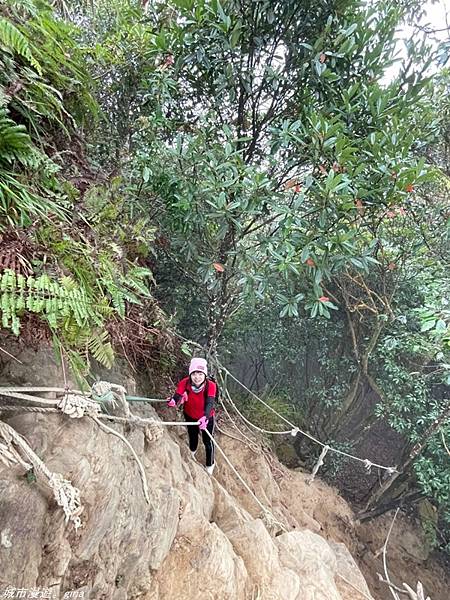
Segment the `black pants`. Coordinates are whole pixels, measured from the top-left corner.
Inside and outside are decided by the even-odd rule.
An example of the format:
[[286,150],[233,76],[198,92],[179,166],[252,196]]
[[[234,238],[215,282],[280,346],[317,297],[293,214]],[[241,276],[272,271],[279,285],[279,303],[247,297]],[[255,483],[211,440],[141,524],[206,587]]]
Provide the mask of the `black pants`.
[[[205,447],[206,455],[206,466],[210,466],[214,464],[215,451],[213,442],[206,432],[202,430],[202,439]],[[198,425],[188,425],[187,428],[189,440],[189,447],[192,452],[196,451],[198,447],[198,437],[200,429]],[[211,435],[213,435],[214,429],[214,417],[210,417],[207,425],[207,429]],[[195,422],[199,419],[192,418],[184,412],[184,417],[187,422]]]

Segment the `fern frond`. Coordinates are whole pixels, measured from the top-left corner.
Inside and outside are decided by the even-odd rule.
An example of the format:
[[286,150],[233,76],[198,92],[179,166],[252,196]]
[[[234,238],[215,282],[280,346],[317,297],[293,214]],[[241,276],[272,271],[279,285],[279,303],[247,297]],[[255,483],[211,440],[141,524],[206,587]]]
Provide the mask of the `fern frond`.
[[92,336],[88,342],[88,348],[94,358],[101,364],[110,370],[114,362],[114,352],[109,339],[109,335],[107,331],[103,331],[100,333]]
[[23,164],[27,164],[32,150],[32,144],[31,139],[26,131],[26,128],[22,125],[18,125],[11,119],[7,115],[6,109],[0,107],[0,162],[10,163],[17,159]]
[[19,30],[15,25],[8,20],[0,16],[0,42],[3,46],[28,60],[28,61],[36,70],[42,76],[42,67],[35,59],[31,51],[30,45],[27,39]]

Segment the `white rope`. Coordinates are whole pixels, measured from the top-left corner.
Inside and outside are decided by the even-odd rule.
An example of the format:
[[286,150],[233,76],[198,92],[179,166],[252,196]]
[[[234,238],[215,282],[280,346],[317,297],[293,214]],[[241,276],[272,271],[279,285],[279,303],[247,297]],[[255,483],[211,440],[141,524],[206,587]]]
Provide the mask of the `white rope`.
[[[224,367],[221,363],[217,362],[218,366],[242,387],[256,399],[290,426],[291,430],[284,432],[270,432],[252,424],[253,427],[265,433],[274,434],[285,434],[289,433],[294,436],[300,433],[323,448],[327,446],[327,445],[322,442],[307,432],[304,431],[292,423],[268,404],[260,398],[252,391],[235,377],[229,370]],[[373,467],[386,470],[390,475],[399,471],[394,467],[389,467],[375,463],[367,459],[363,459],[338,449],[328,446],[328,449],[330,451],[341,455],[356,461],[363,463],[368,471]],[[251,422],[243,417],[247,423]]]
[[[257,444],[250,438],[240,429],[228,410],[223,401],[221,399],[221,405],[225,413],[235,428],[241,436],[243,436],[250,446],[254,446],[255,450],[253,451],[259,452]],[[231,398],[227,388],[226,382],[226,378],[227,377],[223,378],[219,370],[218,375],[221,380],[222,389],[223,389],[228,398],[232,399]],[[252,433],[250,427],[246,426],[247,430]]]
[[220,446],[207,429],[204,430],[211,440],[214,445],[219,451],[227,463],[257,504],[262,509],[263,515],[263,519],[271,525],[276,525],[284,531],[287,531],[284,525],[277,520],[273,514],[268,508],[264,506],[254,493],[249,486],[236,469],[228,458],[225,453]]
[[[81,526],[81,520],[79,516],[83,510],[80,500],[80,493],[78,488],[74,487],[70,481],[65,479],[61,474],[51,472],[40,458],[34,452],[23,437],[10,426],[5,423],[0,421],[0,435],[4,440],[9,451],[9,456],[13,458],[12,462],[16,462],[28,470],[32,467],[37,474],[42,474],[47,480],[48,485],[52,490],[57,504],[62,507],[65,514],[66,522],[72,521],[76,530]],[[22,459],[18,451],[14,448],[13,443],[17,446],[29,462],[29,463]]]
[[[284,435],[291,434],[294,438],[297,434],[301,434],[322,447],[327,446],[318,439],[295,425],[278,412],[266,402],[260,398],[251,390],[236,378],[229,370],[216,360],[218,366],[225,374],[230,376],[235,381],[257,400],[291,427],[289,431],[270,431],[255,425],[242,414],[238,409],[227,392],[227,399],[246,424],[259,431],[271,435]],[[0,394],[34,403],[43,404],[47,406],[55,406],[54,401],[24,394],[17,392],[18,389],[27,389],[27,391],[41,391],[46,388],[31,387],[27,388],[7,387],[9,388],[0,388]],[[356,461],[363,463],[368,472],[374,467],[386,470],[390,475],[399,471],[394,467],[389,467],[375,463],[367,459],[363,459],[341,450],[329,446],[330,451]],[[48,391],[65,392],[64,388],[47,388]],[[148,399],[152,401],[165,401],[160,399]],[[166,424],[179,425],[179,423],[172,422]],[[122,386],[114,386],[123,389]]]
[[[223,429],[216,423],[215,425],[215,429],[216,429],[222,434],[241,443],[245,445],[249,450],[255,454],[259,454],[260,450],[254,442],[250,442],[250,443],[245,440],[249,438],[244,439],[231,434]],[[244,434],[238,430],[238,431],[242,436]]]
[[[64,397],[58,401],[37,398],[18,392],[16,388],[1,388],[0,394],[28,401],[43,403],[48,406],[42,407],[20,407],[12,406],[0,407],[0,411],[51,412],[55,413],[62,412],[71,418],[81,418],[88,415],[103,431],[119,438],[130,450],[138,465],[140,473],[145,499],[150,504],[147,481],[144,468],[136,452],[129,442],[123,435],[101,422],[106,419],[113,422],[129,422],[146,426],[146,438],[152,440],[158,439],[159,433],[147,430],[149,425],[178,426],[199,425],[199,421],[194,422],[164,421],[142,418],[136,415],[124,417],[102,414],[98,403],[82,395],[73,394],[61,388],[51,390],[65,392]],[[59,474],[51,474],[43,463],[38,465],[39,469],[45,474],[54,492],[55,498],[59,505],[63,507],[66,517],[74,521],[76,529],[81,525],[79,514],[82,509],[79,499],[79,491],[75,488]],[[263,505],[233,465],[224,452],[214,439],[208,430],[204,430],[210,438],[232,470],[261,509],[263,518],[268,528],[286,531],[285,527],[277,520],[268,508]],[[8,447],[0,445],[0,458],[6,461],[15,462],[22,460]],[[111,389],[98,386],[94,393],[104,395],[110,393]],[[5,423],[0,422],[0,426],[3,425],[19,436],[12,428]],[[41,389],[31,388],[27,391],[44,391]],[[21,462],[23,466],[28,467],[28,463]],[[125,395],[124,387],[119,391]],[[41,462],[36,455],[37,461]]]
[[[56,387],[11,387],[0,387],[0,396],[5,392],[49,392],[60,393],[62,394],[66,392],[66,388]],[[77,390],[70,390],[73,394],[84,395],[84,392]]]
[[[131,417],[122,417],[100,413],[94,416],[100,419],[121,423],[134,423],[138,425],[152,425],[154,424],[170,426],[176,426],[199,425],[199,421],[194,422],[172,421],[160,421],[159,419],[147,418],[143,418],[133,414]],[[54,407],[40,407],[6,406],[0,406],[0,412],[16,412],[61,413],[61,409],[56,408],[57,401],[54,402]]]
[[42,404],[52,406],[55,404],[55,401],[53,400],[42,398],[20,393],[14,390],[11,390],[7,388],[0,388],[0,395],[27,401],[28,402]]
[[[53,407],[51,408],[41,408],[31,407],[34,412],[62,412],[72,418],[80,418],[84,416],[88,416],[92,418],[103,431],[117,437],[128,447],[137,463],[139,470],[142,483],[144,496],[148,504],[150,504],[147,479],[144,468],[136,452],[130,443],[123,435],[101,422],[100,419],[109,420],[115,422],[134,422],[141,425],[148,426],[155,426],[155,424],[170,426],[185,426],[189,423],[181,422],[169,422],[157,421],[154,419],[145,419],[137,416],[123,417],[101,414],[99,404],[82,396],[68,393],[59,402],[51,401]],[[65,480],[55,478],[49,473],[48,477],[52,482],[52,487],[58,502],[63,500],[70,507],[73,503],[73,494],[67,487]],[[156,440],[159,436],[157,432],[149,430],[145,432],[148,440]],[[12,457],[3,452],[6,461],[8,458],[11,462]],[[21,407],[5,407],[16,409]],[[198,421],[192,424],[198,425]],[[5,410],[5,408],[0,408],[0,410]],[[55,404],[57,408],[53,408]],[[30,407],[23,407],[26,409]]]
[[227,400],[231,405],[238,415],[250,426],[256,430],[263,433],[275,435],[282,435],[291,434],[293,430],[281,431],[270,431],[255,425],[250,421],[240,412],[235,403],[231,399],[231,398],[227,393]]
[[[91,417],[102,430],[121,439],[131,451],[139,467],[145,499],[150,504],[147,481],[144,468],[133,447],[123,435],[101,422],[105,419],[114,422],[129,422],[146,426],[145,435],[148,441],[158,440],[162,433],[158,426],[176,426],[199,425],[199,421],[192,423],[176,421],[157,421],[153,419],[145,419],[131,413],[125,398],[125,387],[100,381],[92,394],[97,399],[111,401],[111,396],[126,408],[125,417],[102,414],[98,402],[88,398],[88,394],[70,392],[67,388],[0,388],[0,394],[33,403],[43,404],[47,407],[22,407],[31,412],[63,412],[72,418],[80,418],[86,415]],[[260,432],[272,435],[290,435],[294,437],[300,433],[322,447],[322,452],[313,470],[309,483],[313,481],[328,451],[332,451],[363,463],[369,472],[372,466],[384,469],[392,473],[396,471],[393,467],[386,467],[330,447],[308,433],[301,430],[259,397],[235,377],[216,360],[218,366],[226,375],[222,378],[223,386],[227,400],[236,412],[247,425]],[[288,431],[270,431],[255,425],[240,412],[230,395],[225,384],[227,374],[268,409],[290,426]],[[263,519],[270,529],[275,526],[285,531],[284,527],[259,500],[214,439],[208,430],[205,430],[208,435],[234,473],[262,510]],[[59,503],[76,511],[77,497],[63,487],[63,483],[71,483],[53,479],[52,488]],[[66,394],[59,402],[20,393],[21,389],[31,392],[51,391]],[[6,460],[14,458],[13,454],[6,455],[0,446],[0,457]],[[0,410],[16,410],[21,407],[0,407]],[[146,399],[150,401],[165,402],[161,399]],[[81,523],[77,514],[76,528]],[[232,422],[238,431],[242,433],[230,416]],[[65,507],[66,519],[68,513]],[[229,414],[224,404],[225,411]]]
[[130,443],[123,435],[111,428],[107,426],[103,423],[95,416],[90,416],[97,424],[101,429],[107,433],[115,436],[122,440],[123,443],[129,448],[135,459],[138,465],[140,473],[142,483],[143,491],[147,504],[150,505],[150,501],[148,489],[148,485],[146,476],[144,468],[136,452]]
[[[30,470],[32,467],[31,463],[26,463],[14,447],[12,446],[11,441],[4,440],[8,442],[6,444],[0,443],[0,460],[5,466],[9,468],[14,464],[18,464],[22,466],[26,471]],[[2,436],[5,440],[4,434]]]
[[320,467],[323,465],[325,457],[330,447],[326,445],[327,446],[324,446],[318,459],[314,467],[311,475],[307,482],[309,484],[311,484],[314,480],[317,473]]

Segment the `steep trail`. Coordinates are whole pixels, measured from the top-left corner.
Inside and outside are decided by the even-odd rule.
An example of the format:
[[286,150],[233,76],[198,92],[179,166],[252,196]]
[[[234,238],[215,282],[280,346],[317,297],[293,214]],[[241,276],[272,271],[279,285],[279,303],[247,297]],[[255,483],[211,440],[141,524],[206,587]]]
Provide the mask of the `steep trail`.
[[[318,478],[308,485],[310,474],[285,468],[260,437],[254,437],[252,444],[241,440],[223,419],[216,439],[257,498],[285,525],[286,534],[267,526],[261,518],[261,510],[227,464],[219,456],[213,478],[207,474],[202,464],[202,448],[195,461],[190,456],[183,427],[162,428],[158,436],[134,424],[110,423],[128,440],[141,460],[149,486],[149,505],[145,500],[136,463],[124,442],[102,431],[91,418],[71,419],[59,414],[2,414],[2,418],[24,436],[52,471],[64,474],[80,489],[83,507],[82,526],[78,531],[65,523],[63,514],[46,489],[24,480],[21,470],[0,466],[0,529],[4,543],[0,544],[0,588],[49,588],[57,599],[67,591],[76,591],[93,600],[163,600],[194,599],[201,595],[219,600],[312,600],[356,600],[369,597],[385,600],[388,591],[376,582],[376,573],[382,571],[379,552],[389,523],[388,518],[359,527],[352,510],[338,492]],[[412,528],[399,519],[399,528],[389,547],[390,575],[396,583],[408,582],[413,588],[419,579],[433,600],[448,600],[449,577],[437,563],[408,555],[404,544],[408,532],[410,549],[423,543]],[[1,373],[4,384],[27,384],[23,374],[57,386],[61,377],[50,356],[34,356],[33,366],[20,374],[11,365]],[[125,373],[117,373],[115,381],[126,381],[129,394],[142,393]],[[141,417],[158,417],[152,406],[141,405],[132,409]],[[173,419],[173,412],[160,405],[158,414],[165,422]]]

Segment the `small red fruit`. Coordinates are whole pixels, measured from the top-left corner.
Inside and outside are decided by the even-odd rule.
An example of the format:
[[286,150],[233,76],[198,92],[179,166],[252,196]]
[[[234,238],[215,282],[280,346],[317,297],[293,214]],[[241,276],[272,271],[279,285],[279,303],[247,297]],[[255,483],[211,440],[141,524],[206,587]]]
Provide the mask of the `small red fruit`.
[[313,259],[312,258],[308,258],[305,262],[308,266],[313,267],[315,266],[315,263]]
[[408,184],[405,189],[406,191],[406,192],[410,193],[413,192],[414,188],[412,184]]
[[225,268],[224,267],[221,263],[214,262],[213,265],[214,269],[218,272],[224,272]]
[[323,53],[321,53],[319,57],[320,64],[321,62],[322,64],[326,62],[327,56]]
[[329,302],[329,297],[323,296],[322,296],[317,300],[320,302]]

